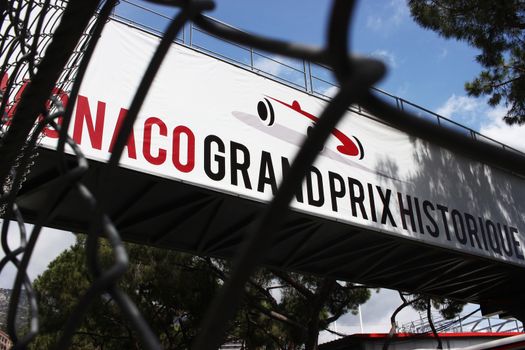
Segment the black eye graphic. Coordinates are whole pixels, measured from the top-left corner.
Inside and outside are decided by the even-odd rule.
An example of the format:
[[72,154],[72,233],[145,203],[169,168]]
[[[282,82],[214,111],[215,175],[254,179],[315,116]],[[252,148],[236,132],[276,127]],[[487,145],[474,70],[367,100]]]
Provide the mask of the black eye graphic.
[[[309,126],[308,126],[306,131],[307,137],[311,137],[311,134],[313,130],[314,126],[314,124]],[[321,145],[319,149],[319,151],[325,150],[324,149],[324,145]]]
[[275,120],[273,107],[272,106],[268,99],[264,98],[264,101],[259,101],[257,105],[257,111],[260,118],[263,122],[267,123],[267,126],[271,126],[273,125]]
[[313,129],[313,125],[309,125],[311,126],[308,126],[307,131],[307,136],[310,137],[311,137],[311,133]]

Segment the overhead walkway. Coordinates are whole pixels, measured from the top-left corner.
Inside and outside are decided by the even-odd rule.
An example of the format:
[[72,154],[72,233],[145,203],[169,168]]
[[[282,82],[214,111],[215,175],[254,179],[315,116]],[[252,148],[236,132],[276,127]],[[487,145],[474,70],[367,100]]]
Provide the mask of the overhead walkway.
[[[139,77],[146,53],[157,40],[153,29],[115,17],[106,27],[98,54],[94,58],[77,102],[75,119],[70,132],[87,156],[90,168],[82,183],[106,199],[104,208],[125,240],[212,256],[229,257],[235,255],[247,230],[259,216],[292,159],[301,139],[315,121],[330,92],[329,75],[322,77],[322,68],[303,62],[283,62],[246,47],[235,47],[247,55],[248,60],[227,56],[233,49],[211,51],[200,44],[197,38],[208,35],[193,25],[186,29],[180,43],[173,43],[173,61],[167,61],[165,73],[159,75],[130,141],[121,167],[101,183],[105,160],[110,153],[114,131],[127,106],[127,88],[133,90],[134,82],[130,72]],[[523,319],[524,276],[525,193],[524,172],[506,167],[510,160],[525,162],[525,156],[518,151],[400,98],[377,91],[401,109],[410,109],[422,120],[433,122],[437,134],[464,139],[475,149],[501,152],[501,159],[470,158],[441,146],[421,141],[377,120],[368,112],[355,105],[321,152],[320,160],[309,175],[283,225],[272,237],[272,246],[264,264],[282,269],[333,277],[373,286],[454,298],[480,304],[486,313],[504,313]],[[44,139],[40,154],[20,193],[18,204],[28,219],[34,218],[60,184],[55,180],[60,176],[51,134]],[[67,194],[53,215],[51,226],[75,232],[86,232],[93,214],[73,190]],[[262,59],[274,61],[297,73],[300,79],[283,79],[291,73],[264,72],[261,66]],[[119,65],[112,66],[112,57],[120,57]]]

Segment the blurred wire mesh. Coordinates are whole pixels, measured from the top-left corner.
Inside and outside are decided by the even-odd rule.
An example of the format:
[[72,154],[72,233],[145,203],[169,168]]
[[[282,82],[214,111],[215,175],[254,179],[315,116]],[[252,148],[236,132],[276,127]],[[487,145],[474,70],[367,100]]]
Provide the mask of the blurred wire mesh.
[[[70,346],[72,337],[92,301],[104,293],[109,294],[130,322],[145,349],[160,349],[159,342],[127,295],[118,289],[117,283],[127,267],[127,256],[118,232],[105,211],[104,204],[107,199],[104,189],[94,194],[79,181],[89,166],[79,147],[67,134],[73,106],[68,100],[75,101],[85,71],[104,25],[117,1],[12,0],[2,2],[0,49],[1,64],[0,149],[1,214],[4,218],[1,235],[2,249],[5,255],[0,262],[0,274],[8,263],[16,267],[17,273],[8,314],[8,330],[16,349],[24,349],[39,332],[37,302],[26,270],[40,231],[53,216],[56,206],[68,191],[76,190],[94,212],[86,245],[87,263],[93,278],[92,286],[80,297],[76,308],[65,326],[57,347],[64,350]],[[334,0],[329,21],[329,35],[325,47],[312,48],[248,34],[207,18],[201,14],[214,7],[213,1],[199,0],[150,1],[180,8],[176,15],[164,18],[166,23],[161,40],[130,105],[103,176],[107,176],[117,166],[136,117],[169,47],[175,39],[183,37],[185,23],[195,23],[201,33],[227,40],[235,45],[248,46],[269,54],[256,54],[259,59],[272,61],[276,56],[297,60],[303,63],[304,75],[294,66],[288,67],[295,73],[299,72],[297,80],[307,89],[314,89],[314,82],[306,77],[307,61],[329,69],[335,73],[335,83],[339,88],[324,111],[314,130],[301,149],[275,197],[246,238],[243,248],[237,253],[231,278],[213,302],[194,349],[215,349],[219,347],[227,322],[233,315],[247,278],[264,256],[273,232],[282,220],[298,185],[314,160],[318,151],[337,122],[351,105],[359,105],[379,116],[389,116],[388,122],[401,127],[406,126],[398,122],[407,114],[375,97],[371,87],[385,74],[384,64],[374,60],[349,56],[349,26],[355,2],[347,0]],[[16,204],[16,196],[38,153],[38,142],[44,128],[59,133],[57,165],[61,170],[61,176],[51,182],[56,189],[54,197],[47,200],[47,207],[40,212],[30,235],[26,230],[24,219]],[[29,330],[21,335],[15,324],[18,303],[25,292],[31,308]],[[115,263],[109,268],[101,267],[96,256],[99,237],[106,237],[114,249]],[[8,245],[9,225],[19,226],[20,244],[17,248]],[[430,123],[407,126],[408,130],[430,133],[435,121]],[[64,150],[67,146],[74,155],[75,164],[66,163]]]

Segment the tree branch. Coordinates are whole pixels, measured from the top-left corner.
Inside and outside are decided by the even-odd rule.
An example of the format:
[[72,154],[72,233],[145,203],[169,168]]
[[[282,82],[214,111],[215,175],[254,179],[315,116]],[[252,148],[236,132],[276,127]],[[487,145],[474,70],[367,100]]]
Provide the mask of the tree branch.
[[306,327],[298,322],[292,319],[288,316],[273,310],[270,310],[257,303],[251,303],[254,308],[255,308],[265,315],[269,317],[278,321],[280,321],[287,324],[300,329],[300,330],[305,331]]
[[299,283],[292,278],[290,278],[287,274],[277,270],[271,270],[276,276],[292,286],[295,289],[306,298],[309,299],[314,297],[314,292],[313,294],[310,290]]
[[387,350],[396,330],[396,321],[395,319],[397,315],[401,310],[410,305],[421,299],[422,298],[417,298],[410,301],[407,301],[407,300],[401,291],[398,291],[399,295],[402,300],[402,304],[397,308],[391,316],[391,328],[383,346],[382,350]]
[[438,343],[437,349],[442,349],[442,343],[441,338],[440,338],[438,333],[437,332],[432,319],[431,310],[431,302],[430,298],[428,298],[427,303],[427,316],[429,324],[431,328],[432,332]]
[[325,327],[322,329],[330,333],[338,336],[343,337],[349,336],[350,335],[346,334],[335,331],[332,330],[327,327]]
[[121,340],[125,339],[129,339],[129,337],[125,336],[115,336],[97,333],[93,332],[85,331],[76,331],[75,334],[78,335],[84,335],[95,338],[110,339]]
[[[520,75],[519,76],[508,80],[497,84],[490,84],[484,85],[489,87],[495,89],[513,82],[524,78],[524,76]],[[525,70],[523,70],[524,72],[525,74]]]

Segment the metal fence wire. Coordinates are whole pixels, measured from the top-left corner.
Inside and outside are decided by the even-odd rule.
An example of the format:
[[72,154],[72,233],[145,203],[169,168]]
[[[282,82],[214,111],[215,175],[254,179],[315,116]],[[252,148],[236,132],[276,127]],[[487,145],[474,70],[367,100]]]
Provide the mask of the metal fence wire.
[[[4,257],[0,262],[0,273],[10,263],[17,271],[8,312],[8,332],[14,343],[14,349],[24,349],[40,331],[37,303],[27,271],[32,254],[42,228],[54,217],[57,206],[68,192],[77,190],[83,200],[95,213],[90,224],[86,245],[87,266],[94,279],[91,286],[79,299],[64,328],[57,345],[58,349],[67,349],[90,304],[103,293],[109,294],[129,321],[145,349],[161,349],[160,343],[128,296],[118,288],[117,282],[126,270],[127,255],[119,234],[105,209],[109,191],[103,187],[94,194],[80,180],[90,166],[75,141],[67,134],[74,104],[64,102],[76,100],[81,82],[103,27],[117,1],[10,0],[0,2],[1,20],[0,55],[1,59],[0,150],[0,201],[3,219],[1,241]],[[179,7],[180,11],[170,21],[137,89],[119,133],[110,158],[105,167],[100,183],[116,169],[140,108],[171,44],[186,23],[191,21],[209,34],[243,45],[286,57],[304,60],[333,69],[340,90],[327,105],[314,129],[301,148],[274,198],[247,234],[243,245],[234,258],[233,273],[210,306],[194,349],[215,349],[219,347],[229,319],[233,317],[246,281],[263,258],[275,231],[282,221],[294,194],[325,140],[350,105],[358,105],[397,128],[442,145],[445,139],[447,147],[460,150],[478,159],[525,176],[525,167],[516,154],[436,128],[435,124],[402,111],[380,99],[371,88],[385,73],[385,64],[373,59],[350,55],[349,29],[356,1],[336,0],[332,1],[327,40],[324,47],[314,48],[245,33],[206,18],[203,13],[215,7],[213,0],[149,0],[153,3]],[[47,199],[47,206],[40,211],[29,235],[24,219],[17,205],[17,194],[37,154],[38,142],[43,128],[50,128],[59,132],[56,163],[62,174],[48,184],[54,188],[53,197]],[[24,292],[30,303],[30,327],[23,335],[15,327],[17,307]],[[112,246],[115,259],[112,266],[105,268],[99,264],[97,254],[100,237],[106,237]],[[20,245],[14,249],[8,245],[9,225],[17,225],[20,233]],[[74,165],[66,159],[64,151],[67,146],[73,153]]]

